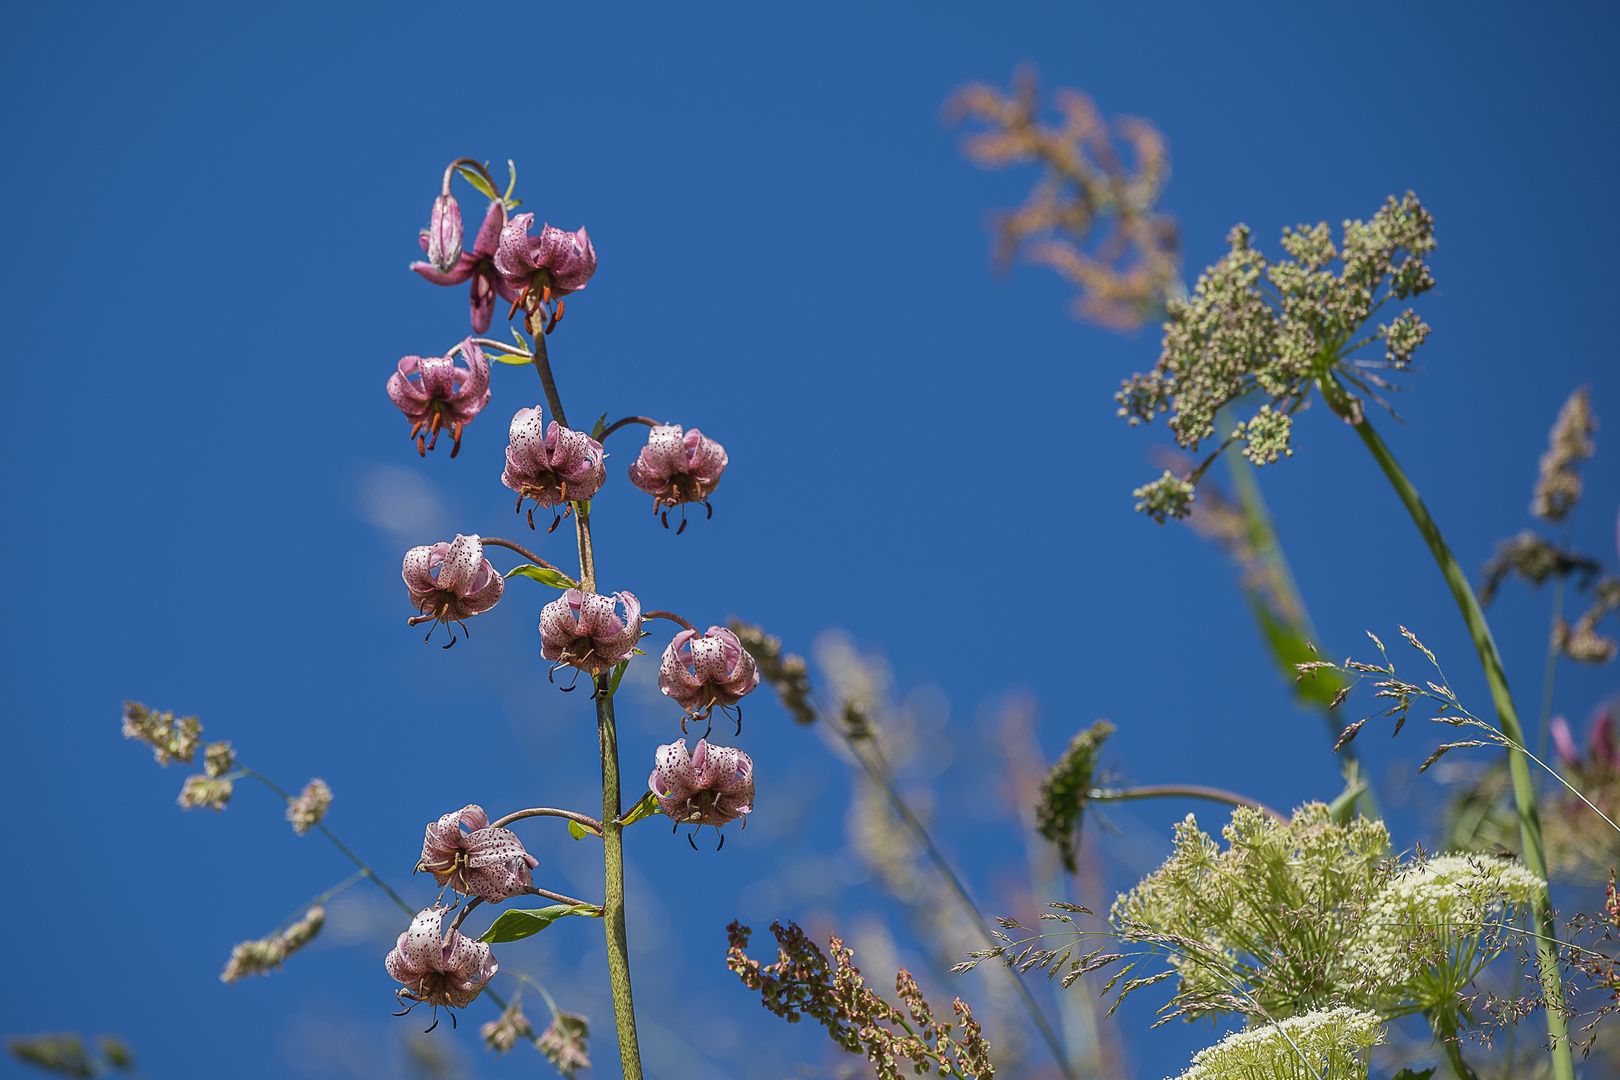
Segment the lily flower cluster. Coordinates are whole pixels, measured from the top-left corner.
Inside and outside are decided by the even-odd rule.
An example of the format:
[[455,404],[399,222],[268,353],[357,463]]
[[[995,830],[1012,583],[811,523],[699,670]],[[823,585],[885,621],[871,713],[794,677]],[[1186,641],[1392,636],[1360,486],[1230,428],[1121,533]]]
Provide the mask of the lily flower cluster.
[[[470,283],[471,334],[440,357],[406,356],[387,381],[388,396],[410,422],[410,436],[423,457],[447,431],[458,458],[467,429],[492,401],[491,363],[535,366],[547,395],[544,405],[524,403],[510,416],[501,479],[534,530],[534,508],[553,510],[550,532],[571,514],[579,527],[580,568],[577,580],[511,541],[469,534],[409,549],[401,573],[414,613],[407,623],[445,625],[453,646],[469,620],[502,601],[507,577],[519,574],[563,590],[538,615],[540,655],[556,670],[569,667],[590,680],[601,721],[625,668],[640,653],[646,619],[666,618],[683,626],[663,652],[658,679],[662,692],[682,708],[681,726],[720,707],[740,718],[739,703],[760,681],[759,667],[731,630],[716,625],[701,633],[673,612],[647,611],[632,590],[597,591],[588,527],[590,505],[607,483],[605,439],[627,423],[647,426],[649,439],[628,464],[628,480],[652,499],[666,529],[670,509],[699,502],[712,518],[712,497],[729,462],[725,448],[699,430],[635,416],[585,432],[566,426],[545,343],[563,316],[563,298],[586,289],[597,268],[597,254],[588,232],[538,225],[534,213],[514,213],[513,183],[499,196],[485,167],[465,158],[451,163],[419,242],[428,259],[409,268],[438,286]],[[752,812],[753,764],[746,752],[700,740],[692,752],[678,739],[656,749],[648,793],[633,810],[616,818],[611,795],[604,822],[571,811],[527,810],[492,823],[482,806],[471,803],[427,825],[416,870],[430,874],[441,888],[438,901],[418,913],[385,961],[403,1003],[462,1008],[475,999],[499,970],[488,943],[513,939],[492,929],[477,941],[461,934],[460,923],[473,908],[536,893],[567,902],[568,913],[611,914],[604,909],[535,887],[539,861],[505,823],[538,814],[570,817],[576,827],[613,841],[624,826],[659,810],[678,824],[721,827]],[[563,1070],[586,1067],[584,1019],[554,1010],[556,1023],[539,1037],[514,1006],[486,1028],[485,1037],[502,1048],[529,1037]],[[464,250],[460,208],[449,187],[459,174],[492,200],[470,250]],[[532,342],[513,329],[514,345],[482,337],[491,327],[497,297],[510,304],[509,320],[520,312]],[[492,546],[516,551],[529,561],[505,576],[485,555]],[[529,911],[530,924],[550,924],[557,908],[549,916]],[[462,908],[447,928],[443,919],[456,906]]]

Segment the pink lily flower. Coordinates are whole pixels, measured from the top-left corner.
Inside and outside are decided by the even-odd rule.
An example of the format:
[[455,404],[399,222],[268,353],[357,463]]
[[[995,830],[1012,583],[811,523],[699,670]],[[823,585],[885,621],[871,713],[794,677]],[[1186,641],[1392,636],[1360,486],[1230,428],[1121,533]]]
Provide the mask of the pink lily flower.
[[[398,369],[388,380],[387,391],[394,404],[414,423],[409,436],[416,439],[420,456],[433,448],[441,429],[450,428],[453,438],[452,459],[459,453],[463,429],[491,400],[489,364],[479,346],[468,337],[459,348],[468,363],[466,367],[458,369],[453,356],[431,357],[406,356],[398,363]],[[430,429],[433,442],[424,444],[424,428]]]
[[[603,673],[631,656],[641,636],[641,604],[628,590],[610,594],[586,593],[578,589],[568,589],[561,597],[545,606],[541,612],[539,625],[542,641],[542,656],[549,661],[573,666],[593,676]],[[625,611],[622,618],[617,610],[621,605]]]
[[385,967],[391,977],[404,984],[395,994],[400,1000],[461,1009],[475,1000],[498,971],[499,966],[492,956],[489,945],[465,937],[453,929],[441,940],[440,931],[446,908],[435,906],[423,910],[415,916],[409,929],[399,935],[396,945],[385,959]]
[[732,630],[712,625],[704,635],[688,628],[677,633],[663,654],[658,681],[660,690],[685,708],[690,716],[703,717],[715,706],[725,708],[735,705],[759,684],[760,674],[755,660],[742,646]]
[[[589,501],[602,486],[606,478],[603,448],[600,442],[583,433],[563,427],[555,421],[544,427],[541,406],[519,410],[512,419],[502,483],[519,494],[517,509],[521,511],[524,499],[533,499],[540,507],[550,507],[574,501]],[[530,527],[534,528],[532,507],[528,518]]]
[[[454,542],[413,547],[404,556],[402,574],[413,604],[421,614],[408,620],[411,626],[427,621],[447,624],[460,622],[464,633],[466,619],[490,609],[500,600],[504,590],[504,578],[482,554],[482,542],[480,536],[457,534]],[[456,639],[452,631],[450,646],[454,644]]]
[[585,227],[571,233],[544,223],[539,237],[527,235],[534,217],[533,213],[523,213],[513,217],[501,231],[494,262],[507,287],[517,293],[529,291],[539,299],[547,300],[583,290],[596,269],[597,258]]
[[658,800],[661,812],[679,823],[722,826],[751,812],[754,793],[754,782],[751,757],[739,749],[715,746],[701,739],[689,757],[684,738],[659,747],[656,754],[657,765],[649,779],[649,787]]
[[447,886],[457,893],[478,896],[491,903],[524,894],[533,886],[532,871],[539,861],[528,854],[518,837],[507,828],[489,828],[488,817],[481,806],[470,804],[461,810],[444,815],[427,826],[421,856],[415,870],[430,872],[441,887]]
[[[410,269],[426,280],[438,285],[451,286],[471,280],[470,295],[470,314],[474,334],[485,334],[489,329],[497,295],[510,302],[516,300],[521,290],[509,289],[494,264],[502,230],[506,224],[506,211],[503,202],[497,201],[491,204],[470,253],[463,250],[447,270],[435,265],[431,229],[420,237],[420,245],[429,254],[430,262],[412,262]],[[459,231],[457,245],[459,251]]]
[[[639,489],[655,496],[654,512],[662,510],[664,525],[668,528],[667,509],[689,502],[702,503],[713,517],[707,500],[717,486],[729,459],[723,447],[694,428],[684,433],[680,425],[659,425],[651,428],[647,445],[629,467],[629,480]],[[685,529],[685,516],[677,533]]]

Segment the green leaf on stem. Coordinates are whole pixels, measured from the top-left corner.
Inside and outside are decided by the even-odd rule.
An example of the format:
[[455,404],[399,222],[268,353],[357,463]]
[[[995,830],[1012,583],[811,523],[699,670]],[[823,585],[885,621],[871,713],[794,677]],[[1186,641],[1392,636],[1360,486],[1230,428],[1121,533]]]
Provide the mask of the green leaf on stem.
[[502,913],[478,941],[486,943],[501,943],[514,941],[529,937],[544,930],[559,918],[571,915],[590,917],[601,917],[602,910],[590,904],[574,905],[558,904],[539,909],[525,910],[509,910]]
[[610,681],[608,693],[610,697],[616,695],[621,681],[629,663],[628,659],[615,664]]
[[532,357],[518,355],[498,354],[486,354],[486,358],[501,363],[517,366],[529,366],[532,362]]
[[621,817],[621,827],[628,826],[638,821],[656,814],[659,809],[657,799],[650,790],[641,799],[627,814]]
[[567,823],[568,830],[572,838],[577,841],[589,835],[596,835],[593,831],[576,821],[569,819]]
[[509,327],[511,333],[521,351],[528,352],[532,351],[531,345],[515,327]]
[[590,435],[591,438],[600,442],[602,433],[605,428],[606,413],[604,413],[594,425]]
[[578,587],[578,583],[556,570],[525,563],[517,566],[504,576],[508,579],[514,576],[523,576],[555,588],[565,590]]
[[504,198],[509,206],[515,205],[512,200],[512,195],[515,188],[516,180],[515,160],[508,158],[509,174],[509,183],[505,193]]
[[493,201],[499,201],[501,197],[480,172],[463,165],[458,167],[458,172],[478,190]]

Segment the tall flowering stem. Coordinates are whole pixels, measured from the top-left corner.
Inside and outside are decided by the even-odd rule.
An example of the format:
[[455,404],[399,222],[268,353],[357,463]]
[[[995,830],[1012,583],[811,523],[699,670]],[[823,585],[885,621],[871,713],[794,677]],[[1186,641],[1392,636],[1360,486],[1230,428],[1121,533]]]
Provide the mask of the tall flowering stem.
[[[623,834],[619,755],[613,700],[610,690],[610,673],[604,672],[594,678],[603,792],[603,808],[601,826],[604,849],[605,877],[603,906],[610,984],[624,1080],[641,1080],[642,1073],[634,1011],[625,920]],[[588,503],[575,502],[574,513],[580,562],[580,589],[587,593],[597,592]],[[544,334],[534,335],[532,363],[539,375],[552,416],[563,428],[568,425],[549,362]]]
[[[1534,785],[1524,747],[1524,736],[1493,635],[1466,576],[1414,486],[1370,422],[1362,415],[1354,427],[1391,483],[1426,542],[1457,603],[1481,661],[1497,712],[1501,731],[1512,743],[1506,752],[1519,819],[1524,862],[1545,884],[1548,872]],[[1548,888],[1544,885],[1532,906],[1537,928],[1536,938],[1541,982],[1556,1080],[1573,1080],[1573,1066],[1558,952],[1557,928]],[[1349,394],[1331,375],[1321,386],[1332,405],[1334,396]]]

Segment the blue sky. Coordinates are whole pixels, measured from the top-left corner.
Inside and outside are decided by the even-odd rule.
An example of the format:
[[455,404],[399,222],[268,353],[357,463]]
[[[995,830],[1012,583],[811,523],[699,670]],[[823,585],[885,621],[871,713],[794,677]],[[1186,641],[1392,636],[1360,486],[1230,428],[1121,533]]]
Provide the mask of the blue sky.
[[[1113,414],[1117,381],[1156,359],[1156,332],[1116,337],[1067,318],[1068,288],[1041,268],[988,272],[986,213],[1019,203],[1034,176],[967,165],[938,110],[953,88],[1034,62],[1047,85],[1085,88],[1106,113],[1150,117],[1169,139],[1174,175],[1163,204],[1182,222],[1190,278],[1241,220],[1270,248],[1283,225],[1369,215],[1387,194],[1414,188],[1438,218],[1431,336],[1387,435],[1468,568],[1521,527],[1546,430],[1570,389],[1589,383],[1598,415],[1620,417],[1611,323],[1616,284],[1614,10],[1598,5],[925,5],[514,8],[448,19],[441,5],[14,6],[7,18],[4,194],[14,254],[0,270],[0,312],[30,393],[14,403],[3,509],[14,550],[4,797],[36,841],[7,861],[15,914],[4,1029],[119,1031],[155,1076],[396,1076],[399,1029],[380,959],[388,912],[356,899],[326,942],[272,977],[226,988],[215,977],[229,950],[348,873],[341,855],[289,830],[266,795],[243,787],[225,815],[183,814],[172,804],[182,778],[116,733],[123,697],[191,714],[283,785],[321,775],[337,794],[330,825],[393,881],[407,883],[425,821],[465,803],[591,805],[596,764],[588,705],[546,686],[534,624],[546,590],[521,580],[453,653],[421,646],[397,572],[403,548],[464,533],[517,534],[499,469],[509,411],[541,399],[531,372],[504,368],[458,459],[417,457],[382,386],[401,354],[441,353],[465,333],[465,297],[405,272],[446,160],[516,158],[526,211],[594,237],[601,267],[552,340],[552,356],[571,415],[643,413],[703,428],[731,453],[713,520],[666,534],[622,477],[631,444],[617,445],[596,510],[602,581],[706,625],[734,614],[762,622],[800,653],[833,628],[886,657],[952,852],[991,911],[1015,906],[1029,889],[1020,832],[1001,812],[991,703],[1018,687],[1038,701],[1046,756],[1098,716],[1119,724],[1109,760],[1137,781],[1222,783],[1283,807],[1339,790],[1320,727],[1269,668],[1222,557],[1182,527],[1158,527],[1130,511],[1163,428],[1129,430]],[[754,822],[717,856],[649,824],[630,834],[637,980],[655,1075],[760,1076],[833,1061],[819,1034],[768,1017],[722,967],[726,922],[790,917],[882,942],[885,919],[901,962],[927,965],[921,947],[848,851],[845,766],[761,699],[741,736],[762,781]],[[1461,624],[1417,534],[1350,431],[1319,407],[1296,426],[1296,456],[1261,477],[1327,652],[1409,625],[1440,653],[1466,698],[1487,698]],[[599,1064],[614,1060],[595,925],[556,927],[515,959],[595,1021]],[[1366,744],[1404,845],[1431,838],[1438,787],[1412,772],[1438,738],[1414,729]],[[1524,713],[1539,697],[1548,599],[1511,586],[1491,616]],[[1590,469],[1575,544],[1613,563],[1620,484],[1610,428]],[[1211,1033],[1176,1027],[1149,1034],[1145,1006],[1121,1013],[1135,1076],[1173,1075]],[[622,720],[629,785],[677,732],[675,707],[640,693]],[[1189,806],[1143,804],[1126,816],[1106,886],[1119,888]],[[600,890],[583,847],[538,825],[524,836],[563,890]],[[1555,705],[1578,722],[1616,686],[1612,670],[1563,670]],[[522,1076],[545,1066],[524,1052],[493,1062],[476,1045],[477,1005],[457,1036],[473,1076]],[[561,530],[540,550],[567,557]]]

